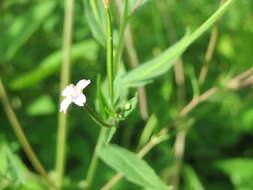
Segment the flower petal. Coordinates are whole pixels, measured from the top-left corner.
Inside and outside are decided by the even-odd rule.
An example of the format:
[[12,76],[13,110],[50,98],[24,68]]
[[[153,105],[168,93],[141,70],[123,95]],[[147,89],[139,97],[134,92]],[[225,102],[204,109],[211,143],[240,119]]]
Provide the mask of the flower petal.
[[76,105],[80,106],[84,106],[85,102],[86,102],[86,98],[84,94],[80,94],[77,98],[73,99],[73,101]]
[[61,103],[60,108],[60,112],[64,112],[65,115],[67,109],[71,103],[72,102],[70,98],[65,98]]
[[76,90],[75,89],[74,85],[69,85],[62,91],[61,95],[67,97],[72,95],[70,94],[74,94]]
[[80,80],[76,85],[76,88],[81,91],[90,84],[91,81],[89,80],[82,79],[84,80]]

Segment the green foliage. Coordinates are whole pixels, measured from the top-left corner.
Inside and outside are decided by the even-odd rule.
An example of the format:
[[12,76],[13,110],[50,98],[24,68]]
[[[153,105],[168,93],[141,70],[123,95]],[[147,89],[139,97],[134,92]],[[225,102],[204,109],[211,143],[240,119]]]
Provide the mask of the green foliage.
[[188,166],[184,166],[184,179],[186,186],[185,184],[185,189],[190,190],[205,190],[205,189],[202,184],[193,168],[187,165]]
[[28,114],[33,116],[38,115],[43,115],[50,114],[54,113],[56,109],[54,104],[52,100],[48,95],[43,95],[45,96],[41,96],[35,100],[32,104],[27,107],[27,112]]
[[101,45],[105,47],[106,42],[105,33],[105,24],[102,19],[105,17],[105,13],[101,7],[102,0],[100,3],[97,3],[101,6],[97,7],[99,6],[92,0],[83,0],[83,1],[85,8],[85,19],[86,19],[90,29],[93,36]]
[[[249,190],[253,188],[252,179],[252,143],[253,119],[252,80],[246,87],[231,91],[227,87],[229,80],[252,67],[253,5],[251,0],[237,1],[233,6],[227,5],[215,13],[219,6],[219,1],[190,0],[186,1],[156,0],[110,0],[114,41],[113,54],[117,64],[113,84],[114,99],[112,104],[108,90],[108,80],[106,76],[106,36],[105,13],[102,0],[75,1],[73,20],[70,79],[71,83],[84,79],[91,79],[91,85],[84,90],[89,107],[97,114],[102,121],[115,126],[109,129],[103,129],[99,146],[95,147],[99,134],[100,126],[91,120],[81,107],[73,105],[69,111],[67,131],[66,164],[63,189],[83,190],[87,183],[86,176],[91,165],[92,155],[99,150],[100,157],[104,162],[97,161],[92,184],[90,189],[100,189],[113,178],[116,172],[121,172],[126,176],[112,187],[116,190],[127,189],[135,190],[144,189],[166,189],[178,179],[178,190],[204,190]],[[36,0],[32,1],[22,0],[10,0],[1,2],[0,37],[0,77],[6,89],[10,103],[24,131],[36,154],[50,176],[55,177],[55,157],[57,137],[60,73],[63,57],[62,49],[65,1]],[[44,179],[36,173],[24,150],[13,132],[4,108],[4,104],[0,104],[0,189],[45,190],[49,189]],[[204,63],[212,27],[216,22],[218,27],[217,42],[214,48],[214,53],[208,67],[207,77],[203,84],[199,84],[199,75]],[[175,157],[176,150],[175,143],[179,131],[186,125],[190,117],[194,122],[186,135],[184,147],[182,159]],[[197,105],[193,101],[212,87],[218,87],[220,90]],[[117,2],[128,3],[124,23],[119,14]],[[131,151],[140,151],[151,140],[148,152],[142,160]],[[149,118],[141,117],[140,111],[146,94]],[[180,119],[180,110],[190,103],[193,108],[185,118]],[[182,61],[183,67],[182,78],[178,77],[178,70],[174,65],[179,56]],[[160,131],[168,129],[159,143],[155,144]],[[131,34],[124,33],[125,25],[130,25]],[[145,94],[134,88],[145,85]],[[138,67],[132,68],[133,59],[140,63]],[[133,45],[129,50],[126,46],[132,38]],[[238,87],[240,81],[233,81],[232,86]],[[191,33],[184,33],[189,27]],[[178,161],[181,168],[177,168]]]
[[126,76],[122,79],[124,86],[129,87],[143,86],[144,85],[151,82],[153,79],[161,75],[166,73],[173,65],[174,63],[183,52],[185,49],[185,45],[187,40],[189,40],[189,36],[187,33],[187,35],[174,45],[165,51],[159,56],[147,62],[142,64],[137,68],[133,70],[126,74]]
[[152,114],[144,127],[144,129],[140,138],[138,147],[140,148],[141,147],[146,144],[152,135],[155,128],[157,126],[158,120],[157,115],[156,117],[153,113],[153,116]]
[[123,148],[116,145],[106,145],[102,147],[101,148],[99,152],[100,158],[107,164],[115,170],[120,173],[124,174],[125,176],[128,180],[145,188],[152,189],[168,189],[168,188],[159,178],[152,169],[146,162],[141,159],[137,157],[137,155]]
[[138,9],[144,5],[146,5],[144,4],[148,2],[152,0],[141,0],[143,1],[136,0],[127,0],[128,2],[128,15],[135,11],[137,9]]
[[13,22],[7,26],[7,27],[1,35],[0,39],[1,43],[0,50],[0,57],[3,59],[11,59],[18,50],[18,49],[22,47],[32,35],[41,25],[50,15],[54,9],[56,5],[56,1],[53,1],[47,0],[42,2],[41,2],[34,6],[30,8],[28,12],[27,12],[23,15],[21,15],[13,20]]
[[1,142],[0,147],[0,156],[1,154],[0,161],[0,188],[3,189],[9,189],[7,188],[24,190],[26,189],[37,190],[43,190],[47,188],[46,186],[42,184],[39,178],[39,177],[34,174],[31,173],[22,162],[11,150],[4,142]]
[[232,182],[238,190],[249,190],[253,188],[253,184],[252,180],[253,174],[252,172],[253,168],[253,161],[252,159],[238,158],[233,158],[231,159],[223,160],[215,162],[215,166],[225,173],[225,174],[229,176]]
[[[10,83],[10,87],[15,90],[19,90],[28,87],[36,85],[42,80],[51,75],[57,71],[58,71],[61,65],[62,57],[62,50],[57,50],[59,51],[54,52],[44,59],[38,67],[33,70],[21,75],[15,79]],[[96,55],[98,48],[97,44],[92,40],[87,40],[73,45],[71,52],[71,58],[72,60],[80,58],[83,58],[89,61],[94,61],[96,57]]]

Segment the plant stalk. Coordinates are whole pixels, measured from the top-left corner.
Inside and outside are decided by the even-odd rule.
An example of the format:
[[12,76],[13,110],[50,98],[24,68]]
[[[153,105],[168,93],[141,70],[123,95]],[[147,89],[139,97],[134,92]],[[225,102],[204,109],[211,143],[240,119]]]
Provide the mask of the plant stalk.
[[87,189],[87,190],[91,188],[94,178],[97,166],[99,159],[98,152],[103,143],[104,136],[106,129],[107,128],[102,127],[100,130],[99,135],[95,148],[94,152],[92,156],[91,162],[89,166],[89,168],[87,174],[86,181],[86,185],[85,189]]
[[[72,36],[72,28],[73,16],[74,0],[65,0],[64,26],[63,37],[63,63],[61,71],[61,78],[60,89],[62,90],[69,84],[70,72],[70,55]],[[58,127],[57,138],[56,157],[56,161],[55,166],[56,164],[57,179],[56,177],[57,182],[57,186],[60,188],[62,187],[64,175],[65,165],[65,149],[66,145],[67,127],[67,115],[66,115],[61,112],[60,112],[58,116]],[[60,100],[62,99],[60,96]]]
[[92,119],[94,122],[103,127],[110,128],[114,127],[113,126],[113,125],[107,123],[102,120],[88,105],[85,105],[84,108],[85,110]]

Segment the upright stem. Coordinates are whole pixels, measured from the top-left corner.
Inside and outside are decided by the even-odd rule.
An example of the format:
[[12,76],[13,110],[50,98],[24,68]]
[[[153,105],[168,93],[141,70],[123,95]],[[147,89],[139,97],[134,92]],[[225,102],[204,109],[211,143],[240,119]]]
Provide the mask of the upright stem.
[[54,184],[53,183],[47,174],[44,168],[34,152],[25,134],[22,129],[22,127],[17,118],[16,115],[11,106],[7,95],[1,80],[0,78],[0,98],[4,107],[5,111],[13,129],[20,143],[32,165],[39,174],[44,177],[47,182],[53,187],[55,188]]
[[185,140],[187,133],[187,131],[186,130],[183,130],[179,131],[176,137],[174,148],[175,150],[175,156],[174,160],[175,170],[175,175],[172,182],[173,186],[172,190],[177,190],[179,185],[180,179],[179,179],[182,166],[183,162],[183,160],[185,149]]
[[[214,25],[211,33],[211,37],[210,37],[207,49],[205,55],[204,64],[202,66],[198,80],[198,81],[201,86],[204,82],[206,78],[208,71],[209,64],[210,64],[213,57],[214,52],[218,37],[219,31],[219,21],[218,19],[215,25]],[[226,0],[220,0],[220,7],[224,2]]]
[[[107,66],[107,75],[109,90],[109,94],[111,101],[111,103],[112,107],[114,102],[113,103],[114,98],[113,93],[113,84],[115,68],[113,60],[113,40],[112,31],[111,18],[109,6],[109,0],[103,0],[105,10],[106,20],[106,46]],[[91,189],[91,188],[94,178],[99,158],[98,153],[99,148],[102,146],[103,142],[104,136],[106,129],[105,127],[111,127],[111,126],[107,124],[97,117],[89,107],[86,107],[86,110],[94,121],[103,126],[100,130],[99,136],[96,145],[95,150],[92,157],[91,163],[88,170],[87,174],[86,183],[86,189]]]
[[93,182],[97,165],[99,159],[98,152],[99,148],[102,146],[105,132],[106,130],[106,128],[102,127],[100,130],[99,135],[95,148],[94,152],[92,156],[91,162],[89,166],[88,173],[87,171],[86,184],[86,188],[84,189],[91,189],[91,186]]
[[111,103],[113,106],[113,98],[114,100],[113,91],[113,83],[114,75],[115,71],[113,59],[113,38],[112,31],[111,16],[109,7],[109,3],[108,1],[106,5],[105,3],[106,24],[106,41],[107,39],[106,45],[107,63],[107,75],[109,87],[109,95],[111,99]]
[[[63,44],[63,63],[61,73],[61,79],[60,88],[61,90],[65,88],[69,82],[70,74],[70,54],[72,35],[72,26],[73,14],[74,0],[65,0],[65,8],[64,23]],[[60,112],[58,116],[58,127],[57,138],[56,163],[57,181],[57,185],[60,189],[61,188],[63,180],[65,167],[65,149],[66,143],[67,121],[67,115],[66,115],[61,112]]]

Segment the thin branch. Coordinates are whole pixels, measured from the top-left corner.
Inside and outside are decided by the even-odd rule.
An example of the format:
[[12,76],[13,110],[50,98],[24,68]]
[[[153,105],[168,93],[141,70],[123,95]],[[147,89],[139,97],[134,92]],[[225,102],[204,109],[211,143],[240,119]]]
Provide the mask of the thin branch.
[[[64,26],[63,37],[63,62],[61,70],[61,75],[60,90],[64,89],[69,83],[70,73],[70,54],[72,39],[72,26],[73,18],[74,0],[65,0]],[[67,126],[67,114],[63,114],[61,111],[58,115],[58,125],[57,138],[56,157],[55,164],[57,175],[57,185],[60,189],[61,188],[63,181],[65,169],[65,150],[66,146]],[[62,99],[60,96],[60,100]]]
[[[203,84],[206,78],[208,72],[208,68],[211,61],[213,57],[214,52],[218,37],[219,29],[219,23],[220,19],[218,19],[215,25],[214,25],[212,30],[210,39],[208,45],[205,55],[205,60],[200,72],[199,78],[198,80],[201,85]],[[220,6],[222,6],[224,4],[225,0],[220,0]]]
[[[246,71],[240,74],[229,80],[226,86],[227,89],[230,90],[235,91],[245,87],[249,85],[253,82],[253,66]],[[198,97],[194,97],[180,112],[179,116],[182,117],[184,117],[197,106],[197,105],[206,100],[211,96],[216,93],[221,89],[217,87],[213,87],[211,88],[199,96]],[[246,73],[248,75],[250,76],[246,77]],[[245,77],[243,78],[242,79],[243,74]],[[234,85],[234,84],[236,80],[236,85]],[[240,78],[242,80],[237,80]],[[251,74],[251,75],[248,74],[252,73]]]
[[175,169],[176,169],[175,173],[175,177],[173,178],[172,187],[173,185],[173,190],[176,190],[178,188],[180,172],[182,167],[182,165],[185,149],[185,139],[187,134],[187,130],[182,130],[177,134],[175,142]]
[[250,75],[253,74],[253,67],[240,74],[235,77],[234,76],[234,80],[236,80],[236,81],[244,79]]
[[219,88],[215,87],[214,87],[210,89],[206,91],[206,92],[199,96],[195,97],[181,110],[179,115],[182,117],[184,117],[194,108],[200,103],[204,101],[210,96],[217,92]]

